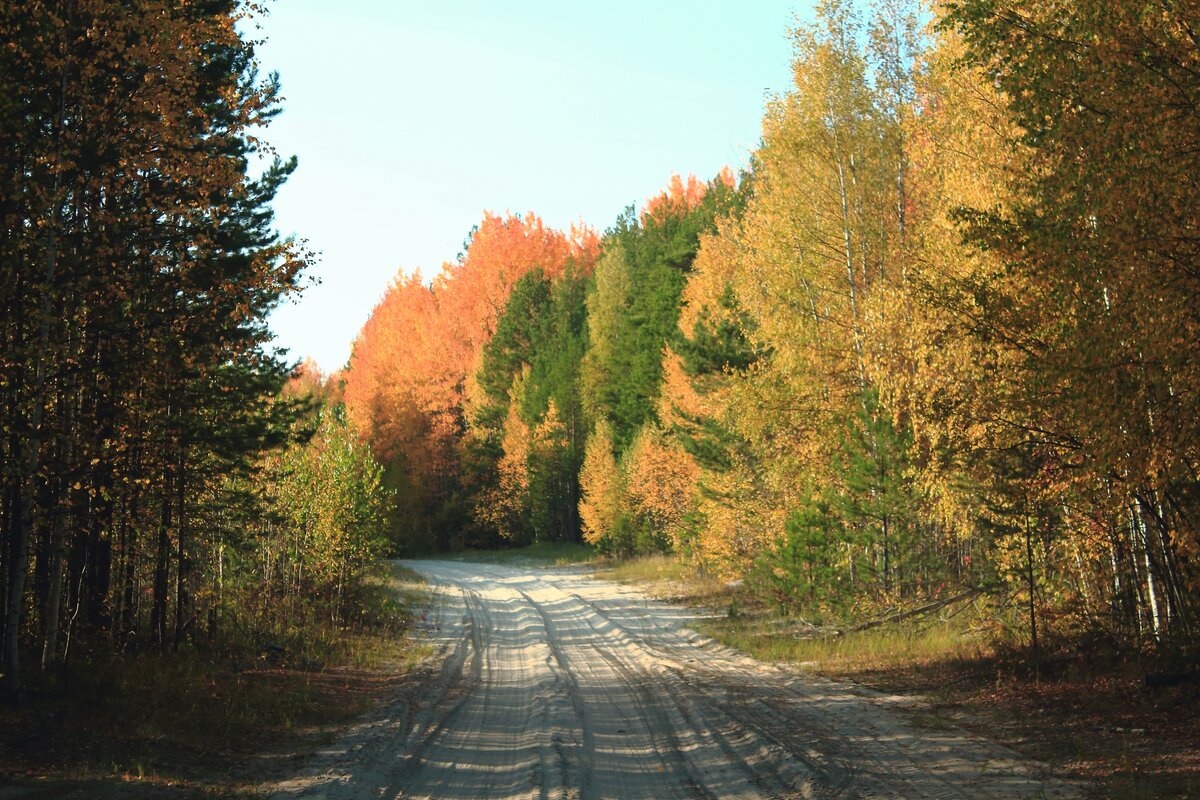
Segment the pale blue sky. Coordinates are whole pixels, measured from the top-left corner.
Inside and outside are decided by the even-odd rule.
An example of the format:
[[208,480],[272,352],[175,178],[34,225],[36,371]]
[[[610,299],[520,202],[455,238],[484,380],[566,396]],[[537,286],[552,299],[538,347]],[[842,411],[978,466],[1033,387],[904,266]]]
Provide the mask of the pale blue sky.
[[788,29],[797,13],[809,17],[808,0],[610,0],[596,5],[554,0],[505,3],[476,0],[339,0],[278,0],[263,24],[262,68],[281,72],[285,109],[267,133],[282,155],[297,154],[301,166],[275,202],[280,231],[306,238],[323,255],[311,275],[320,281],[299,300],[276,311],[270,325],[294,358],[311,355],[329,372],[346,362],[355,335],[398,270],[420,269],[427,278],[454,257],[484,210],[537,213],[556,228],[581,220],[603,231],[629,203],[639,204],[664,186],[672,173],[711,177],[725,164],[741,168],[757,143],[765,98],[784,91],[790,82]]

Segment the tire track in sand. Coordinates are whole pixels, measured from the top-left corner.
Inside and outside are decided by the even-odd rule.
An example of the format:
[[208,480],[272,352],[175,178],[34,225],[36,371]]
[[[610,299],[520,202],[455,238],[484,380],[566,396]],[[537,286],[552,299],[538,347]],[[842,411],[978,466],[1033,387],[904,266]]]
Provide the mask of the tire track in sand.
[[866,690],[759,663],[710,641],[686,627],[693,613],[651,600],[630,588],[593,580],[580,571],[431,561],[409,562],[441,591],[428,635],[441,646],[440,669],[426,668],[407,695],[315,759],[304,774],[282,786],[275,797],[338,800],[357,798],[576,800],[702,798],[709,800],[804,797],[1063,798],[1078,796],[1080,787],[1046,779],[1038,768],[1012,752],[956,728],[919,727],[884,698]]

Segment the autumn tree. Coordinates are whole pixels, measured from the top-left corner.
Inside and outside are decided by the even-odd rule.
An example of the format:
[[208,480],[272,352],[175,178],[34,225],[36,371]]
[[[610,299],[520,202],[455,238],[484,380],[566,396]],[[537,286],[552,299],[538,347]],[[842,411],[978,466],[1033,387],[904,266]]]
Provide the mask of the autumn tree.
[[628,208],[605,238],[603,254],[596,268],[595,288],[588,298],[589,347],[582,367],[583,402],[591,418],[608,417],[619,451],[627,447],[642,424],[653,419],[661,381],[661,353],[674,336],[679,316],[680,297],[697,250],[701,234],[712,229],[715,218],[740,203],[731,172],[725,171],[707,184],[690,177],[685,182],[676,176],[667,191],[649,201],[640,216]]
[[725,569],[748,570],[777,542],[787,519],[816,497],[847,493],[852,482],[838,458],[850,421],[867,408],[878,378],[871,371],[869,338],[873,316],[886,310],[885,293],[905,278],[902,229],[909,171],[901,127],[910,115],[911,65],[905,42],[910,24],[900,5],[868,27],[851,4],[832,2],[820,5],[816,23],[795,29],[794,89],[770,104],[744,210],[718,224],[717,233],[704,238],[684,295],[683,338],[674,344],[665,414],[670,431],[699,467],[700,558],[725,563]]
[[385,551],[390,492],[383,485],[381,467],[347,423],[341,405],[321,408],[317,430],[308,442],[296,443],[268,462],[265,480],[272,505],[281,512],[279,523],[262,530],[256,544],[262,590],[267,594],[258,604],[268,606],[271,594],[279,594],[289,605],[324,604],[336,623],[342,621],[347,610],[347,596],[356,589],[365,574]]
[[482,522],[492,527],[507,541],[518,544],[532,542],[533,533],[530,515],[530,471],[531,432],[521,413],[521,402],[527,380],[527,371],[523,371],[510,388],[510,398],[499,442],[499,456],[495,470],[496,478],[494,484],[485,488],[478,498],[475,513]]
[[581,495],[579,507],[584,540],[606,552],[621,552],[626,549],[617,541],[624,504],[624,481],[616,460],[610,427],[606,420],[602,419],[596,423],[587,440],[584,459],[580,473]]
[[581,226],[564,233],[549,229],[535,214],[502,216],[486,213],[455,262],[447,263],[429,286],[414,275],[400,276],[381,301],[358,336],[345,380],[346,404],[354,424],[366,436],[387,467],[388,482],[399,489],[396,546],[448,548],[469,525],[475,496],[492,481],[497,454],[493,441],[481,454],[467,432],[476,413],[484,414],[492,431],[500,428],[508,405],[507,388],[480,387],[476,382],[487,344],[493,337],[513,289],[524,276],[549,281],[568,273],[589,275],[597,246],[595,234]]
[[1196,85],[1195,11],[1138,3],[1113,7],[1096,2],[1043,8],[1019,3],[949,2],[945,26],[965,38],[967,62],[996,84],[1017,129],[1011,138],[1027,154],[1028,168],[1012,177],[1018,200],[1005,210],[973,205],[963,215],[976,246],[998,254],[1024,291],[983,293],[993,328],[1024,347],[1019,381],[1030,390],[1013,405],[1047,465],[1038,475],[1064,491],[1069,519],[1102,519],[1111,532],[1112,589],[1119,595],[1132,589],[1141,596],[1128,620],[1135,634],[1160,638],[1168,626],[1189,632],[1195,611],[1184,586],[1194,587],[1195,524],[1196,392],[1193,350],[1197,331],[1194,217],[1196,115],[1189,99]]
[[624,455],[621,464],[626,492],[626,506],[636,533],[635,547],[640,552],[665,552],[681,547],[688,534],[689,516],[693,509],[697,467],[678,446],[668,441],[661,430],[651,426],[643,426]]
[[[220,534],[202,523],[210,510],[223,507],[225,478],[248,469],[261,450],[284,441],[291,411],[275,399],[290,367],[270,351],[265,315],[295,288],[307,254],[275,234],[269,204],[296,161],[262,161],[258,132],[278,110],[278,81],[256,73],[254,45],[238,33],[245,10],[233,2],[146,3],[32,4],[0,10],[5,42],[0,130],[5,160],[0,196],[5,233],[0,251],[3,358],[5,495],[13,500],[0,511],[3,563],[5,679],[11,692],[19,688],[21,650],[36,629],[43,668],[55,666],[84,631],[119,642],[142,635],[167,646],[192,636],[204,610],[200,606]],[[37,624],[24,625],[27,608]]]
[[[476,467],[494,475],[498,466],[508,463],[511,447],[503,444],[513,423],[508,416],[516,404],[522,422],[533,437],[526,455],[530,481],[528,497],[531,531],[539,539],[579,541],[580,529],[577,509],[585,423],[579,388],[580,362],[585,348],[585,321],[584,298],[589,279],[571,265],[554,281],[538,273],[529,273],[517,282],[491,339],[485,346],[474,382],[477,391],[468,403],[469,429],[464,443]],[[494,501],[494,493],[485,487],[476,504],[482,521],[491,520],[488,508]]]

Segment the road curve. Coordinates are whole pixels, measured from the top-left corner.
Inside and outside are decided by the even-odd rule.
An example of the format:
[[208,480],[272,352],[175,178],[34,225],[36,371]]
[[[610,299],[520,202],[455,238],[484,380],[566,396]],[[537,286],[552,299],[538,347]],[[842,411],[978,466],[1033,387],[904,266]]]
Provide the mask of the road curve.
[[584,570],[505,566],[441,561],[407,562],[432,582],[438,598],[423,624],[442,654],[405,696],[316,757],[303,774],[280,786],[275,798],[349,800],[353,798],[548,799],[896,797],[963,798],[1071,797],[1078,787],[1043,779],[1040,769],[1006,749],[950,726],[917,725],[897,707],[901,700],[763,664],[705,639],[687,627],[695,612],[653,601],[633,589],[589,578]]

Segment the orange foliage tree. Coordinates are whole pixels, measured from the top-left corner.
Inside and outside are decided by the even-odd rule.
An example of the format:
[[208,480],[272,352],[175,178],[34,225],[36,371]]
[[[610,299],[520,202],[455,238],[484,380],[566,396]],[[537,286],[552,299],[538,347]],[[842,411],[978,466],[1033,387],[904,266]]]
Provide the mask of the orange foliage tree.
[[[666,189],[646,201],[641,216],[645,219],[690,211],[698,207],[706,196],[710,187],[708,182],[699,179],[693,174],[689,174],[686,179],[675,173],[671,178]],[[736,185],[736,179],[731,167],[725,166],[720,171],[714,181],[732,190]]]
[[[598,239],[592,230],[578,225],[565,233],[547,227],[537,215],[498,215],[488,212],[471,234],[465,251],[456,261],[445,264],[429,286],[416,273],[399,275],[380,301],[357,337],[345,379],[345,400],[350,418],[389,470],[389,478],[400,490],[402,537],[430,534],[426,523],[452,497],[460,473],[459,444],[465,430],[465,407],[482,349],[490,339],[516,280],[534,270],[552,278],[562,275],[570,262],[578,270],[589,273],[597,255]],[[447,545],[445,537],[435,544]]]

